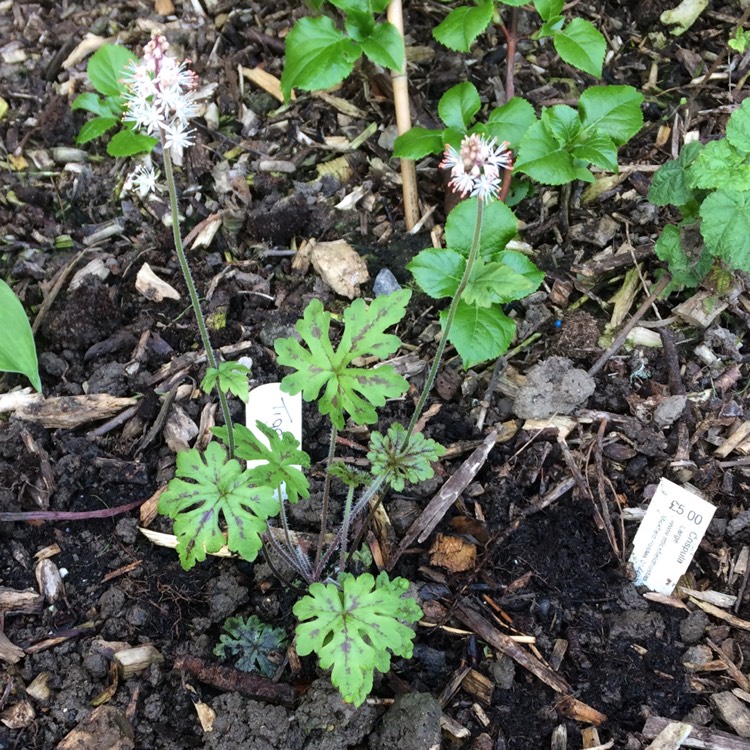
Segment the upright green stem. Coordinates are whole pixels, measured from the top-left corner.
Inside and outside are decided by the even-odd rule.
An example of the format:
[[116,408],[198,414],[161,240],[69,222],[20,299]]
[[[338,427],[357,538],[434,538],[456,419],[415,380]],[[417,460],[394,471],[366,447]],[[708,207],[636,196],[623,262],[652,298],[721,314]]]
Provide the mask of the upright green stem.
[[[174,171],[170,153],[168,148],[164,147],[164,139],[162,138],[164,168],[170,201],[173,241],[182,273],[187,287],[191,305],[196,319],[203,347],[205,351],[208,366],[214,369],[218,369],[217,361],[210,340],[208,329],[202,311],[199,298],[184,249],[180,232],[179,213]],[[235,448],[232,422],[226,395],[221,388],[217,388],[222,415],[227,429],[227,445],[230,457],[234,457]]]
[[470,278],[479,249],[484,205],[482,199],[477,199],[477,216],[474,234],[464,273],[455,293],[445,319],[442,335],[435,354],[431,368],[407,430],[406,442],[410,438],[425,406],[428,397],[437,375],[452,325],[454,321],[461,296]]
[[[323,493],[321,515],[320,533],[315,557],[314,570],[318,572],[324,545],[325,537],[327,530],[327,522],[329,506],[331,481],[331,474],[326,470]],[[336,441],[338,433],[335,425],[331,426],[331,436],[326,467],[330,467],[334,461],[335,455]]]

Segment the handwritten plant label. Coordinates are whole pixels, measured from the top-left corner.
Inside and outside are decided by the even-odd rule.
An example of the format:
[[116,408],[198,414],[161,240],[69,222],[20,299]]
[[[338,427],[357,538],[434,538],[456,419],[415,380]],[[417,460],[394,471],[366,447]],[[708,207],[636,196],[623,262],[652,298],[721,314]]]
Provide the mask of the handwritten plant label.
[[[285,432],[291,432],[301,445],[302,437],[302,398],[300,393],[293,396],[280,391],[280,383],[269,383],[257,387],[250,392],[245,411],[246,427],[262,442],[268,446],[268,439],[256,428],[256,421],[260,421],[267,426],[275,430],[280,437]],[[247,462],[248,469],[264,462],[255,460]]]
[[715,512],[715,507],[695,494],[668,480],[661,479],[634,539],[633,550],[630,560],[636,572],[636,584],[645,586],[652,591],[667,595],[672,594],[681,576],[686,572]]

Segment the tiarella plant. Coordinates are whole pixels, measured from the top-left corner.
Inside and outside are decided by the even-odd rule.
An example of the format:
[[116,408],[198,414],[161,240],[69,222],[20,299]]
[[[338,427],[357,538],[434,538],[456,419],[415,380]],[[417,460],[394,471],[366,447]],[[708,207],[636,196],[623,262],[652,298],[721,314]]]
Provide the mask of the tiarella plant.
[[[373,62],[393,70],[401,71],[404,61],[403,43],[396,27],[388,21],[378,21],[377,16],[387,9],[389,0],[328,0],[329,4],[339,9],[344,15],[343,31],[337,27],[331,17],[324,15],[299,19],[285,40],[285,64],[281,80],[281,88],[285,98],[289,100],[293,87],[309,91],[330,88],[342,81],[350,75],[356,62],[363,54]],[[309,0],[313,10],[320,11],[326,0]]]
[[37,357],[33,333],[23,306],[9,285],[0,278],[0,329],[4,332],[0,339],[0,372],[19,373],[25,375],[37,391],[41,392],[42,388],[39,374]]
[[667,291],[681,286],[695,287],[712,271],[719,288],[731,278],[727,270],[750,271],[750,101],[746,100],[728,119],[725,137],[703,145],[696,141],[685,144],[677,158],[662,165],[654,176],[648,196],[650,201],[659,206],[675,205],[683,218],[677,225],[665,225],[655,246],[656,255],[667,263],[673,279]]
[[224,633],[220,637],[220,642],[214,649],[214,654],[225,659],[233,659],[236,668],[248,672],[256,671],[271,678],[282,661],[287,642],[286,633],[282,628],[275,628],[263,622],[256,616],[251,616],[244,619],[240,617],[229,617],[223,624]]
[[[595,77],[600,77],[606,50],[606,39],[588,20],[577,18],[567,21],[563,14],[564,0],[533,0],[533,4],[542,22],[540,27],[533,35],[534,39],[552,38],[555,50],[565,62]],[[434,30],[434,38],[452,50],[468,52],[475,41],[493,22],[499,23],[506,32],[509,27],[503,24],[501,14],[504,9],[528,5],[528,0],[477,0],[474,4],[455,7]]]
[[110,140],[107,146],[108,155],[121,157],[150,152],[159,140],[148,134],[137,132],[131,124],[123,120],[125,101],[129,88],[125,80],[126,72],[137,63],[137,58],[127,49],[118,45],[105,44],[96,51],[88,63],[87,72],[89,80],[98,93],[86,92],[79,95],[73,102],[71,106],[73,110],[82,109],[91,112],[96,116],[85,123],[76,138],[77,144],[83,144],[101,136],[117,127],[121,128]]

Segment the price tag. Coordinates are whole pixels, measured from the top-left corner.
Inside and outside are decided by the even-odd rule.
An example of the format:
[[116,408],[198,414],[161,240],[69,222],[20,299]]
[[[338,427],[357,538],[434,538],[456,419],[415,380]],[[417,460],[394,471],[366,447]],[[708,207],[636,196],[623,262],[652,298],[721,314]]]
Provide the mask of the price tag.
[[715,512],[715,507],[695,494],[666,479],[661,479],[634,539],[633,550],[630,560],[636,572],[636,584],[645,586],[652,591],[671,596],[680,577],[686,572]]
[[[291,395],[285,393],[280,390],[280,383],[269,383],[257,387],[250,392],[246,407],[246,427],[262,442],[268,446],[268,439],[256,428],[256,421],[260,421],[267,426],[275,430],[280,437],[285,432],[291,432],[300,444],[302,439],[302,401],[301,394]],[[247,462],[248,468],[264,463],[256,460]]]

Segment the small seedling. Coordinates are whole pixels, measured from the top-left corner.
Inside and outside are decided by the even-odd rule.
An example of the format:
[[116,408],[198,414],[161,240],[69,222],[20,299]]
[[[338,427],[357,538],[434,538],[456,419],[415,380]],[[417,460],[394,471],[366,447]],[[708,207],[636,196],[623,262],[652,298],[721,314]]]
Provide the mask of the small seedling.
[[76,143],[83,144],[101,136],[118,126],[123,128],[110,139],[106,151],[110,156],[121,157],[150,152],[159,140],[146,134],[136,132],[132,125],[123,124],[122,120],[125,109],[125,97],[128,90],[126,80],[127,73],[139,60],[127,49],[118,45],[104,44],[91,58],[87,66],[87,73],[92,85],[98,93],[87,92],[79,95],[71,105],[72,110],[83,109],[97,115],[84,124],[76,139]]
[[251,672],[256,671],[268,677],[272,677],[278,667],[287,645],[286,634],[282,628],[274,628],[260,620],[256,615],[245,618],[231,617],[224,622],[223,629],[225,633],[220,636],[220,642],[214,649],[214,654],[225,659],[234,658],[235,667],[243,671]]
[[[363,54],[376,64],[395,70],[401,70],[404,62],[403,44],[398,31],[390,22],[378,22],[375,18],[387,8],[389,0],[329,0],[329,3],[345,13],[344,30],[337,28],[332,19],[325,15],[300,19],[286,38],[285,66],[281,79],[281,88],[285,99],[289,100],[293,87],[309,91],[331,88],[342,81],[350,75],[356,62]],[[311,0],[315,10],[320,10],[325,0]]]

